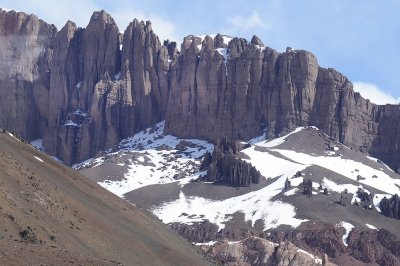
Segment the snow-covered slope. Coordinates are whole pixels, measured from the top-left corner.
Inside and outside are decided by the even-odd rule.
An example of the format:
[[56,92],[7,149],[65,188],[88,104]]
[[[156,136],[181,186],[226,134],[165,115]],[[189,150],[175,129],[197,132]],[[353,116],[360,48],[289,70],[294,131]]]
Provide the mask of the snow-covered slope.
[[[207,220],[221,228],[231,227],[237,218],[253,227],[258,223],[258,229],[267,230],[285,225],[296,227],[306,220],[321,219],[336,224],[359,224],[365,227],[366,223],[379,226],[392,223],[377,212],[361,213],[362,217],[357,219],[357,210],[349,211],[341,208],[353,208],[353,206],[343,207],[333,202],[339,201],[339,194],[345,190],[352,194],[352,203],[359,202],[356,193],[359,188],[374,195],[374,204],[379,212],[379,202],[385,196],[400,194],[400,177],[377,160],[332,141],[323,133],[314,127],[298,128],[288,135],[267,141],[261,136],[249,141],[251,146],[241,151],[241,157],[257,168],[264,178],[259,184],[246,188],[237,188],[198,181],[199,176],[206,174],[199,172],[199,166],[206,151],[212,151],[213,146],[205,141],[179,139],[173,136],[163,134],[163,122],[130,138],[122,141],[114,151],[108,151],[104,156],[84,162],[74,167],[114,193],[131,201],[149,209],[165,223],[180,223],[191,224]],[[302,181],[307,179],[312,180],[313,198],[308,199],[303,193]],[[291,190],[284,190],[286,179],[291,182]],[[311,201],[324,207],[319,210],[318,206],[308,207]],[[329,196],[322,195],[325,188],[329,191]]]
[[[125,139],[121,141],[115,152],[107,151],[105,156],[88,160],[73,166],[74,169],[79,170],[91,168],[85,172],[112,165],[116,167],[115,172],[102,177],[96,172],[96,177],[99,184],[119,196],[123,196],[126,193],[145,186],[156,184],[164,184],[174,182],[185,177],[189,177],[196,174],[202,158],[207,151],[212,151],[213,145],[205,141],[197,140],[183,140],[170,135],[163,135],[164,125],[164,121],[157,124],[153,127],[143,131],[130,138]],[[123,175],[118,175],[119,171],[123,171]]]

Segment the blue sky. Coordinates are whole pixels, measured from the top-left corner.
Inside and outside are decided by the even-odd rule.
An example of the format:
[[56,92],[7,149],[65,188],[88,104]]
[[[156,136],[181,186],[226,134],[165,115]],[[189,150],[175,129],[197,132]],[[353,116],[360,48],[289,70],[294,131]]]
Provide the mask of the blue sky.
[[364,96],[378,103],[391,102],[399,102],[400,95],[400,0],[379,1],[375,0],[337,0],[333,1],[317,0],[246,0],[215,1],[211,0],[184,1],[180,0],[169,1],[155,0],[115,0],[111,1],[87,0],[60,0],[52,2],[41,0],[2,0],[0,6],[35,14],[49,23],[53,23],[60,29],[69,18],[80,26],[86,26],[93,11],[104,9],[110,13],[117,22],[121,31],[135,18],[152,21],[154,31],[161,37],[181,41],[183,37],[189,34],[204,34],[221,33],[250,39],[253,34],[258,35],[266,45],[283,52],[287,46],[311,51],[316,55],[321,66],[334,68],[346,75],[355,85],[355,89]]

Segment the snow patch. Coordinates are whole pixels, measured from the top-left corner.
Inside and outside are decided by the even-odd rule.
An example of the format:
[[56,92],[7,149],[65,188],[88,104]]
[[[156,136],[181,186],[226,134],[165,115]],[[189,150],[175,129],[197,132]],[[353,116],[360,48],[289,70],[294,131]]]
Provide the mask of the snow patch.
[[381,212],[380,205],[381,200],[385,197],[389,199],[390,197],[391,199],[392,195],[386,194],[375,194],[373,199],[373,203],[375,207],[378,212]]
[[354,186],[356,185],[348,184],[338,184],[333,181],[328,179],[324,177],[321,182],[322,188],[327,188],[329,192],[330,191],[340,193],[346,190],[347,190],[348,193],[353,194],[353,199],[352,197],[351,204],[352,204],[357,201],[360,202],[360,201],[357,196],[357,192],[359,188],[364,190],[365,192],[370,193],[368,190],[364,189],[362,185]]
[[119,72],[115,75],[115,79],[118,80],[121,78],[121,71]]
[[10,136],[20,142],[22,142],[10,132],[8,132],[9,136]]
[[72,114],[79,116],[84,117],[88,116],[88,113],[84,112],[80,109],[78,109]]
[[370,229],[376,230],[378,229],[374,226],[370,224],[364,224]]
[[32,141],[31,140],[30,144],[37,149],[43,151],[44,149],[43,144],[43,140],[41,139],[37,139]]
[[80,89],[84,82],[83,81],[79,81],[76,85],[75,87],[79,89]]
[[6,12],[15,11],[17,13],[18,13],[21,11],[6,8],[0,7],[0,9]]
[[40,158],[36,156],[34,156],[34,158],[43,163],[44,161]]
[[157,216],[165,223],[171,223],[176,222],[188,224],[195,222],[201,222],[207,219],[211,222],[219,226],[219,229],[224,229],[225,223],[230,220],[232,215],[239,212],[244,214],[246,221],[250,221],[253,227],[257,220],[262,220],[264,223],[264,230],[277,227],[283,224],[295,227],[299,226],[304,220],[294,218],[296,214],[295,209],[292,205],[278,201],[269,201],[272,197],[281,191],[283,181],[279,179],[271,185],[257,191],[251,192],[243,195],[222,200],[210,200],[202,197],[192,196],[187,196],[181,191],[178,199],[174,201],[168,202],[154,208],[152,212]]
[[[197,170],[205,153],[213,150],[213,146],[210,142],[194,139],[180,139],[170,135],[164,135],[164,122],[160,122],[154,126],[140,132],[129,138],[122,140],[118,146],[120,152],[107,153],[107,156],[87,160],[79,164],[74,165],[73,168],[77,170],[89,167],[97,167],[105,163],[107,157],[117,156],[124,153],[133,154],[134,159],[130,159],[119,165],[127,167],[127,173],[124,174],[123,180],[111,180],[112,178],[99,183],[102,186],[113,193],[121,197],[126,193],[145,186],[156,184],[164,184],[176,182],[181,186],[190,182],[204,174],[206,172],[196,173]],[[182,151],[177,150],[177,147],[182,141],[188,144]],[[181,175],[184,171],[185,175]]]
[[343,242],[345,246],[348,246],[347,241],[347,237],[348,239],[349,234],[354,227],[355,226],[347,222],[341,221],[343,222],[341,222],[336,226],[341,227],[345,229],[345,235],[344,233],[342,240],[343,238]]
[[71,120],[69,120],[62,125],[64,126],[68,126],[79,127],[79,125]]
[[[387,193],[392,194],[400,194],[400,179],[395,179],[383,172],[363,164],[359,162],[337,156],[333,157],[327,156],[315,156],[290,150],[273,149],[273,150],[290,159],[301,164],[310,165],[316,165],[325,168],[363,184],[370,186]],[[366,179],[360,180],[356,180],[359,175]],[[373,176],[379,176],[379,183]],[[359,171],[354,171],[355,168]]]
[[294,188],[290,190],[289,190],[284,193],[285,196],[290,196],[295,195],[298,190],[298,188]]
[[225,62],[226,60],[227,62],[228,57],[227,48],[217,48],[216,50],[219,54],[223,56]]
[[217,243],[217,241],[210,241],[208,242],[201,243],[195,242],[191,243],[196,246],[211,246]]
[[314,259],[315,263],[320,264],[322,264],[322,259],[319,258],[319,257],[312,255],[314,254],[309,253],[304,250],[300,249],[298,249],[297,252],[299,253],[303,253],[307,255],[313,259]]
[[[278,146],[284,143],[289,136],[293,134],[297,133],[305,129],[307,127],[298,127],[293,131],[286,135],[272,140],[267,140],[262,143],[257,143],[257,146],[268,148],[270,148]],[[253,140],[256,140],[254,139],[250,141],[250,143],[255,144]],[[259,137],[255,138],[258,139],[259,139]]]

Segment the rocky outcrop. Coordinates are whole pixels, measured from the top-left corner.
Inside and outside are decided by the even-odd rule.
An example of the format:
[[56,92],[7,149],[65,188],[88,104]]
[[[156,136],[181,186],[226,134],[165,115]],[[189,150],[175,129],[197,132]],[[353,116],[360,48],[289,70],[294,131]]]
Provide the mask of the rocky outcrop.
[[191,242],[199,243],[203,243],[213,241],[218,241],[229,240],[233,241],[242,240],[249,237],[260,234],[259,232],[248,230],[243,228],[237,229],[229,229],[227,228],[221,229],[216,225],[211,223],[207,220],[201,222],[197,222],[190,224],[175,223],[169,224],[170,228]]
[[27,139],[35,139],[41,137],[48,121],[49,89],[49,83],[51,68],[51,63],[53,52],[52,47],[54,38],[57,31],[54,25],[50,25],[44,22],[34,15],[30,15],[20,12],[11,11],[7,12],[0,9],[0,127],[16,132],[23,137]]
[[240,38],[232,38],[218,34],[214,38],[207,36],[203,38],[191,35],[184,39],[179,52],[175,42],[165,41],[162,45],[149,24],[134,20],[122,35],[110,15],[103,11],[95,12],[86,28],[78,28],[69,20],[60,31],[35,17],[19,12],[0,10],[0,126],[15,132],[29,140],[42,138],[46,151],[70,164],[89,158],[101,150],[115,145],[119,140],[166,118],[165,132],[182,137],[191,137],[215,141],[224,134],[229,140],[246,139],[265,133],[268,138],[287,132],[295,127],[313,125],[324,131],[332,138],[348,146],[370,154],[382,160],[395,170],[399,169],[400,155],[400,107],[396,105],[377,106],[353,92],[351,82],[336,70],[319,67],[316,57],[310,52],[288,48],[283,54],[268,47],[255,35],[250,42]]
[[350,233],[348,239],[348,248],[353,257],[357,259],[366,263],[376,263],[380,265],[400,265],[400,239],[391,233],[384,229],[376,230],[371,230],[359,228],[354,228]]
[[251,184],[256,184],[260,182],[261,175],[259,171],[249,163],[237,158],[238,146],[230,141],[225,137],[218,139],[217,143],[214,147],[212,156],[208,151],[202,163],[201,168],[202,171],[207,170],[207,174],[201,179],[205,181],[210,182],[219,181],[234,186],[240,187],[248,186]]
[[44,145],[47,152],[58,157],[68,164],[79,162],[92,156],[101,150],[115,145],[123,138],[127,137],[146,127],[155,124],[163,119],[168,97],[168,84],[167,75],[169,67],[169,59],[168,48],[161,45],[157,36],[153,33],[150,22],[145,23],[134,20],[125,31],[122,37],[116,24],[109,14],[103,11],[94,13],[86,29],[76,28],[74,23],[68,22],[58,34],[55,43],[50,86],[50,96],[55,100],[50,103],[49,113],[50,117],[48,129],[44,137]]
[[304,252],[289,242],[283,242],[279,245],[263,239],[255,237],[251,237],[241,241],[232,243],[226,242],[220,242],[211,246],[202,246],[202,249],[208,254],[215,258],[219,262],[224,265],[263,265],[267,266],[278,265],[282,266],[295,265],[321,265],[316,262],[314,256],[305,252]]
[[234,38],[225,51],[212,45],[217,41],[208,36],[201,43],[201,39],[190,36],[184,39],[181,52],[171,72],[171,91],[166,117],[166,132],[183,137],[201,138],[216,141],[221,134],[231,139],[247,139],[265,133],[267,137],[273,137],[289,131],[298,126],[316,126],[328,134],[331,138],[339,141],[348,146],[380,158],[396,170],[399,163],[399,145],[400,141],[398,133],[400,109],[397,105],[378,106],[362,98],[359,93],[353,93],[351,82],[344,76],[333,69],[319,68],[316,57],[310,52],[288,48],[284,54],[264,46],[256,36],[249,44],[245,39]]
[[391,218],[400,219],[400,199],[398,195],[396,194],[389,199],[385,197],[382,199],[379,205],[380,205],[380,209],[382,214],[386,216]]
[[308,251],[321,255],[326,254],[331,258],[335,258],[345,253],[345,247],[342,241],[342,235],[339,231],[338,228],[333,225],[325,223],[319,222],[308,222],[303,224],[299,227],[290,231],[282,231],[276,230],[267,235],[266,239],[276,243],[279,243],[283,241],[288,241],[292,243],[298,247]]

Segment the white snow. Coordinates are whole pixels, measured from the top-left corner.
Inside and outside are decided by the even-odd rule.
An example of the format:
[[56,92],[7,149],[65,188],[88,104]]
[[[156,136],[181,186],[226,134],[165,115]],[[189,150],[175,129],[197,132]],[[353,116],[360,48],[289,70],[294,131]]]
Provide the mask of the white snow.
[[347,245],[347,239],[349,235],[349,234],[354,227],[355,226],[347,222],[343,221],[341,222],[336,226],[341,227],[345,229],[345,235],[344,233],[342,240],[343,238],[343,242],[346,247]]
[[64,126],[71,126],[78,127],[80,126],[71,120],[69,120],[62,125]]
[[201,243],[195,242],[191,243],[196,246],[211,246],[217,243],[217,241],[210,241],[208,242]]
[[375,194],[373,199],[373,203],[375,207],[378,212],[381,212],[380,208],[380,204],[381,200],[385,197],[388,198],[388,199],[392,197],[392,195],[386,194]]
[[[223,56],[225,61],[228,59],[228,55],[227,48],[216,48],[218,49],[214,49]],[[198,37],[201,39],[200,44],[197,45],[197,47],[199,50],[200,51],[202,47],[202,43],[205,38],[207,35],[193,35],[194,37]],[[224,44],[228,45],[229,43],[233,38],[229,36],[225,35],[222,35],[223,41]],[[208,34],[211,38],[215,39],[215,38],[217,34]]]
[[374,226],[370,224],[366,224],[368,223],[364,224],[370,229],[376,230],[378,229]]
[[[275,147],[284,143],[286,139],[287,138],[291,135],[297,133],[306,128],[307,127],[298,127],[293,131],[286,135],[272,140],[267,140],[263,142],[259,143],[257,143],[257,146],[269,148]],[[255,144],[255,143],[253,140],[257,140],[260,138],[258,137],[254,139],[250,141],[250,143]]]
[[[177,182],[182,186],[187,183],[205,173],[196,173],[196,169],[198,168],[205,153],[213,150],[213,146],[210,142],[193,139],[180,139],[170,135],[163,135],[164,126],[164,122],[160,122],[154,126],[138,133],[132,137],[122,140],[119,145],[119,153],[128,152],[135,152],[135,160],[130,159],[120,166],[127,164],[128,172],[124,175],[124,179],[118,181],[108,180],[98,183],[102,186],[121,197],[126,193],[145,186],[156,184],[163,184]],[[74,169],[80,169],[88,167],[97,167],[105,162],[105,157],[94,158],[73,166]],[[177,151],[176,146],[183,140],[189,142],[193,147],[188,146],[185,150],[176,157]],[[178,175],[184,171],[190,173],[183,178],[178,180],[174,179],[174,175]],[[116,155],[118,153],[111,153],[108,155]],[[163,149],[158,149],[162,146],[166,147]]]
[[307,252],[307,251],[300,249],[298,249],[297,252],[306,254],[307,255],[313,259],[314,259],[315,263],[320,264],[322,264],[322,259],[318,258],[320,257],[315,256],[312,254]]
[[227,48],[217,48],[216,51],[223,56],[225,62],[228,58],[227,49]]
[[[152,212],[166,223],[178,222],[189,224],[207,219],[212,223],[217,224],[220,228],[224,228],[226,222],[230,220],[230,215],[239,212],[243,213],[246,221],[251,221],[253,226],[256,221],[261,219],[264,223],[264,230],[276,227],[283,224],[297,227],[303,220],[295,218],[296,213],[293,205],[279,201],[271,201],[271,198],[282,192],[287,177],[292,178],[295,173],[306,166],[295,163],[273,156],[268,153],[264,152],[255,151],[253,147],[241,151],[250,157],[249,161],[260,171],[262,175],[268,178],[279,177],[273,183],[259,190],[248,193],[243,195],[222,200],[212,200],[201,197],[195,197],[187,196],[181,191],[179,199],[171,202],[167,202],[153,209]],[[184,213],[188,215],[181,215]]]
[[50,158],[54,159],[53,160],[58,162],[64,164],[64,162],[58,158],[54,156],[50,156]]
[[284,193],[285,196],[288,196],[295,195],[298,190],[298,188],[294,188],[290,190],[289,190]]
[[123,45],[121,43],[119,47],[120,51],[124,50],[123,49]]
[[[13,10],[14,9],[11,9],[0,7],[0,9],[6,12],[8,12],[13,11]],[[14,11],[17,12],[17,13],[21,11],[15,10]]]
[[17,141],[21,141],[19,139],[14,136],[11,132],[8,132],[9,136],[10,136],[17,140]]
[[43,144],[43,140],[41,139],[37,139],[30,142],[30,144],[34,147],[39,150],[44,150]]
[[80,89],[84,82],[83,81],[79,81],[76,85],[75,87],[79,89]]
[[356,193],[358,190],[360,188],[367,192],[367,193],[371,193],[368,190],[364,189],[362,185],[354,186],[356,185],[348,184],[338,184],[333,181],[328,179],[324,177],[321,182],[322,188],[327,188],[329,192],[330,191],[340,193],[347,189],[348,193],[354,194],[353,195],[353,197],[351,201],[352,205],[355,201],[361,202],[360,201],[356,195]]
[[121,78],[121,71],[119,72],[115,75],[115,79],[118,80]]
[[34,158],[43,163],[43,160],[40,158],[36,156],[34,156]]
[[222,35],[223,39],[223,43],[227,45],[229,44],[229,42],[234,38],[226,35]]
[[277,177],[282,175],[291,179],[296,172],[306,168],[307,165],[292,162],[288,160],[277,157],[267,152],[256,151],[254,146],[253,146],[241,151],[251,158],[244,161],[249,162],[259,170],[263,176],[267,178],[272,177]]
[[264,223],[264,230],[277,227],[283,224],[295,227],[299,226],[304,220],[294,218],[295,214],[295,208],[291,205],[278,200],[273,202],[269,200],[282,190],[285,178],[280,178],[271,185],[257,191],[251,192],[243,195],[222,200],[210,200],[202,197],[186,196],[181,190],[179,199],[174,201],[165,203],[155,208],[151,211],[165,223],[170,223],[177,222],[190,224],[194,222],[199,222],[207,219],[212,223],[218,225],[220,229],[225,228],[225,222],[229,221],[234,213],[240,212],[244,214],[246,221],[250,221],[253,226],[256,221],[261,219]]
[[84,112],[80,109],[77,109],[73,114],[79,116],[85,117],[89,114]]
[[[286,141],[289,136],[306,128],[300,127],[287,135],[268,141],[264,140],[263,136],[255,138],[249,142],[252,146],[240,152],[245,153],[245,160],[257,168],[266,179],[274,179],[272,183],[258,190],[242,195],[221,200],[212,200],[204,197],[186,195],[181,189],[178,199],[155,206],[151,211],[165,223],[179,222],[189,224],[206,220],[217,225],[222,229],[235,213],[244,213],[244,219],[253,225],[258,220],[263,220],[264,230],[284,225],[296,227],[305,220],[296,218],[296,211],[293,205],[278,200],[272,201],[274,197],[281,193],[286,196],[294,195],[303,181],[303,176],[295,177],[296,173],[314,165],[319,166],[332,171],[356,181],[359,174],[366,179],[358,181],[361,185],[345,184],[338,184],[324,177],[321,182],[322,187],[339,193],[345,190],[354,195],[352,202],[358,200],[355,194],[362,185],[368,185],[388,194],[379,194],[374,196],[374,203],[376,207],[384,196],[390,197],[391,194],[400,193],[400,189],[396,185],[400,185],[400,180],[392,178],[383,172],[358,162],[338,156],[331,157],[340,149],[335,146],[328,156],[311,155],[301,152],[280,149],[278,146]],[[181,188],[196,179],[206,174],[206,172],[196,172],[206,151],[212,151],[213,145],[207,142],[193,139],[184,141],[194,144],[185,147],[184,153],[178,151],[177,146],[182,140],[170,135],[163,135],[164,121],[120,142],[118,153],[107,153],[107,155],[119,155],[125,152],[131,155],[127,161],[116,164],[129,170],[122,180],[117,181],[107,180],[99,184],[121,197],[128,192],[146,186],[154,184],[164,184],[176,182]],[[88,167],[95,167],[105,163],[107,156],[86,161],[73,167],[77,169]],[[342,221],[338,226],[344,227],[347,233],[342,237],[345,244],[349,233],[353,227],[350,223]],[[286,179],[290,180],[293,187],[290,191],[283,192]],[[188,170],[182,177],[177,180],[172,177],[181,174],[183,170]],[[319,190],[319,183],[313,182],[313,188]],[[375,174],[379,178],[371,178]],[[275,153],[281,154],[278,158]]]
[[263,51],[267,48],[265,46],[255,45],[254,46],[259,50]]
[[[392,194],[400,194],[400,189],[396,185],[396,184],[400,186],[400,179],[394,179],[380,170],[377,170],[371,167],[355,161],[337,156],[333,157],[327,156],[312,156],[307,154],[289,150],[273,149],[273,150],[290,159],[301,164],[316,165],[325,168],[354,180],[357,180],[357,176],[359,175],[365,178],[365,180],[360,180],[359,183],[365,184],[387,193]],[[378,176],[380,178],[373,178],[374,175]],[[353,171],[357,169],[360,171]]]

